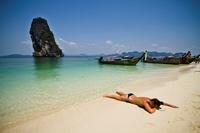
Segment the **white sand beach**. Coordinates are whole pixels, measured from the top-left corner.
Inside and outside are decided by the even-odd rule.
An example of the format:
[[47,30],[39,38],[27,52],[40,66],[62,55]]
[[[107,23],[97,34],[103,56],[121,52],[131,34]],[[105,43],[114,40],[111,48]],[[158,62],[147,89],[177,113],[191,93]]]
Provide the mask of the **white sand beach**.
[[2,131],[4,133],[123,133],[132,133],[134,132],[147,133],[199,133],[200,131],[200,65],[192,64],[188,65],[178,66],[167,73],[161,74],[163,73],[158,74],[153,77],[149,77],[142,80],[135,81],[118,86],[116,90],[128,92],[133,92],[135,95],[140,96],[155,97],[163,101],[179,106],[177,109],[166,107],[162,107],[162,109],[152,114],[148,113],[142,109],[134,105],[106,98],[100,97],[97,99],[86,103],[78,104],[54,113],[22,123]]

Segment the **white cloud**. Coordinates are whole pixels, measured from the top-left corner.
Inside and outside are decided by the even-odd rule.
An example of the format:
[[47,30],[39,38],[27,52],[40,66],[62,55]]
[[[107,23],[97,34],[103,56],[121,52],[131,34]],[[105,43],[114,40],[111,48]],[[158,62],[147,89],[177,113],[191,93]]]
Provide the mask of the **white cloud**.
[[161,46],[163,47],[159,47],[159,50],[164,51],[170,51],[170,48],[165,46]]
[[114,44],[113,43],[112,48],[115,52],[120,53],[126,51],[127,49],[126,45],[120,44]]
[[67,43],[69,42],[61,38],[59,38],[58,40],[59,44],[60,42],[63,43]]
[[115,52],[119,53],[127,51],[130,51],[131,50],[129,46],[123,44],[115,43],[115,42],[110,40],[106,40],[105,42],[107,45],[106,44],[105,49],[110,50],[110,53],[117,53]]
[[149,46],[152,46],[148,49],[152,51],[166,52],[170,51],[171,49],[171,48],[166,46],[162,44],[154,43],[153,43]]
[[69,42],[70,45],[76,45],[76,42]]
[[69,47],[78,48],[79,46],[76,42],[72,41],[66,41],[65,39],[61,38],[60,37],[57,41],[57,42],[59,45],[63,45],[65,47]]
[[79,53],[93,54],[106,53],[104,54],[119,53],[129,51],[131,51],[132,46],[127,45],[123,44],[117,43],[111,40],[107,40],[102,44],[98,44],[91,42],[89,43],[87,42],[83,44],[80,44],[74,41],[68,41],[62,38],[58,38],[58,40],[56,41],[60,48],[67,54],[81,54]]
[[110,40],[106,40],[105,43],[108,44],[112,44],[114,43]]
[[160,45],[156,43],[154,43],[150,45],[153,47],[158,47]]
[[55,39],[56,43],[56,44],[60,45],[60,44],[59,40]]
[[28,39],[27,39],[23,41],[21,41],[21,44],[28,45],[32,45],[32,41]]

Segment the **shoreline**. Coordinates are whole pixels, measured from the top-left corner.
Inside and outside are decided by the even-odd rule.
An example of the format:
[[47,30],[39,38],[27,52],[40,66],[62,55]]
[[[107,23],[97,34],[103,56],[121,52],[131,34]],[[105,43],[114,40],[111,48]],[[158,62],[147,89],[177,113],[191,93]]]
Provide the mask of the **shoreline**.
[[[136,124],[138,129],[142,128],[137,123],[133,118],[129,119],[128,116],[132,115],[136,118],[142,117],[145,121],[140,121],[139,123],[148,128],[143,129],[142,132],[148,131],[151,126],[155,124],[155,121],[149,122],[152,116],[139,108],[135,106],[112,100],[99,97],[97,99],[83,103],[77,104],[68,108],[34,119],[21,123],[13,127],[4,130],[2,131],[6,133],[19,132],[39,132],[56,132],[57,130],[60,132],[80,132],[86,130],[85,132],[91,132],[93,131],[88,129],[89,125],[92,125],[94,131],[99,132],[109,132],[109,129],[113,129],[113,123],[122,127],[120,129],[119,126],[115,132],[118,132],[128,126],[125,130],[129,132],[133,131],[134,127],[129,123]],[[141,80],[137,80],[133,82],[129,82],[118,86],[116,90],[125,91],[131,91],[137,95],[142,95],[152,97],[156,97],[167,102],[180,105],[181,106],[178,110],[167,108],[163,108],[166,110],[156,111],[154,115],[158,121],[162,118],[162,119],[167,120],[166,116],[161,116],[161,112],[168,112],[167,114],[169,118],[173,119],[174,113],[181,112],[180,108],[182,108],[183,100],[179,97],[183,97],[178,93],[180,93],[186,97],[188,97],[187,94],[195,90],[198,95],[197,102],[199,102],[200,93],[195,89],[198,88],[198,78],[200,77],[198,72],[193,72],[197,69],[200,70],[200,65],[192,65],[184,66],[179,66],[168,73],[162,73],[156,75],[153,79],[149,77]],[[186,83],[180,81],[191,79],[191,75],[196,80],[188,83],[191,87],[196,88],[185,93],[180,87],[185,87]],[[104,129],[101,131],[98,125],[105,121],[107,121],[103,123]],[[198,120],[196,128],[200,131],[200,123]],[[119,118],[121,114],[125,114],[125,118]],[[180,115],[177,119],[182,121],[183,119]],[[126,121],[125,123],[119,121],[118,123],[119,119],[122,119]],[[197,114],[199,114],[200,107],[197,107]],[[187,105],[184,105],[184,109],[188,109]],[[146,119],[149,124],[144,125]],[[175,85],[178,89],[172,90]],[[108,128],[105,124],[107,122],[108,125],[111,125]],[[103,116],[107,116],[105,120],[103,120]],[[179,100],[175,98],[178,94]],[[196,84],[192,86],[192,82]],[[169,94],[165,96],[163,93]],[[171,121],[167,124],[170,125]],[[114,109],[117,109],[116,113]],[[138,115],[134,115],[135,112]],[[180,82],[182,84],[177,84]],[[175,91],[176,94],[172,92]],[[191,101],[189,97],[189,101]],[[166,120],[164,123],[166,124]],[[136,88],[138,89],[131,89]],[[121,111],[122,113],[118,112]],[[55,129],[54,131],[53,126]],[[172,113],[172,115],[169,114]]]
[[[1,117],[0,126],[0,130],[6,129],[11,127],[11,128],[26,122],[30,120],[37,119],[44,116],[54,113],[66,108],[73,106],[78,106],[78,105],[100,97],[105,94],[116,90],[116,88],[123,88],[126,84],[131,82],[135,83],[152,77],[153,75],[157,75],[162,71],[166,72],[171,71],[172,68],[176,68],[172,65],[154,65],[149,64],[145,68],[146,64],[140,64],[136,67],[122,66],[124,67],[112,66],[115,68],[104,69],[104,71],[108,71],[110,74],[104,72],[103,75],[99,74],[100,78],[90,78],[90,80],[96,80],[90,84],[89,80],[85,80],[85,83],[81,81],[74,85],[69,87],[64,88],[66,84],[62,84],[64,80],[60,81],[61,86],[55,85],[55,81],[52,82],[53,87],[52,88],[47,84],[43,89],[43,86],[36,86],[33,84],[28,85],[33,88],[41,88],[34,91],[28,91],[29,93],[27,94],[22,91],[17,91],[17,93],[21,95],[21,94],[25,95],[34,94],[34,96],[40,96],[40,93],[45,95],[46,99],[42,98],[43,101],[39,102],[35,100],[30,100],[35,97],[28,97],[26,102],[21,101],[20,97],[16,97],[19,103],[21,102],[25,104],[29,102],[33,103],[29,107],[36,110],[34,111],[33,111],[26,107],[24,113],[17,115],[17,113],[13,115],[6,117],[6,115]],[[55,98],[64,97],[61,99],[57,99],[60,101],[59,104],[54,104],[55,100],[51,101],[54,103],[50,103],[49,102],[47,95],[49,95],[48,90],[45,88],[51,88],[49,91],[54,91],[63,92],[63,95],[60,95],[62,93],[57,93],[53,95],[50,92],[50,96],[58,95],[59,96]],[[73,87],[77,90],[81,90],[77,94],[75,90],[74,92],[64,90],[71,87]],[[43,107],[44,103],[48,103],[51,105],[47,108]],[[19,114],[22,110],[20,106],[16,106],[18,107],[13,110],[19,110]],[[36,108],[43,108],[39,111],[37,111],[39,109],[35,109],[33,105],[37,106],[37,104],[41,104]],[[83,83],[84,89],[80,88],[80,85]],[[88,83],[90,89],[85,89]],[[56,86],[62,89],[55,89]],[[8,112],[4,111],[5,112],[1,114],[5,114]],[[16,86],[13,87],[14,91]],[[127,71],[131,71],[128,74]],[[41,90],[47,90],[45,91],[39,91]],[[26,113],[27,111],[32,113]],[[109,71],[112,69],[114,71]],[[120,73],[115,73],[118,71]],[[133,88],[127,87],[128,88],[132,89]],[[42,96],[38,98],[41,99]],[[96,68],[97,66],[93,67]],[[118,74],[121,73],[122,75]],[[99,71],[99,69],[96,70]],[[156,69],[151,69],[154,68]],[[6,101],[6,96],[5,99]]]

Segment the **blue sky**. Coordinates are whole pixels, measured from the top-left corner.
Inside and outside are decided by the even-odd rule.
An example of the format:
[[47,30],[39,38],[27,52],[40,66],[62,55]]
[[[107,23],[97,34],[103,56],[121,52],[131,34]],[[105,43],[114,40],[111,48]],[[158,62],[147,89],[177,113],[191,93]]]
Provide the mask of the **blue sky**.
[[33,50],[30,38],[29,31],[32,19],[39,16],[47,19],[50,27],[54,34],[56,41],[66,55],[79,54],[83,53],[88,54],[101,54],[118,53],[126,51],[141,51],[146,50],[173,52],[185,52],[190,50],[195,54],[200,53],[200,0],[0,0],[0,15],[1,19],[0,24],[0,55],[13,54],[13,53],[32,54]]

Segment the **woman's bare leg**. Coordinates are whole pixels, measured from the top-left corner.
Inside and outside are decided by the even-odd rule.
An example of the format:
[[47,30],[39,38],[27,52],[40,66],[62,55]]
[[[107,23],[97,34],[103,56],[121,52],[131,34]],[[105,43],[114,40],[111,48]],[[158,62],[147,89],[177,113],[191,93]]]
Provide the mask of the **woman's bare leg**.
[[117,94],[121,96],[126,96],[127,94],[122,92],[116,91],[116,95]]
[[122,101],[126,101],[127,100],[125,96],[121,96],[114,94],[110,95],[104,95],[104,97],[105,97],[117,100]]

